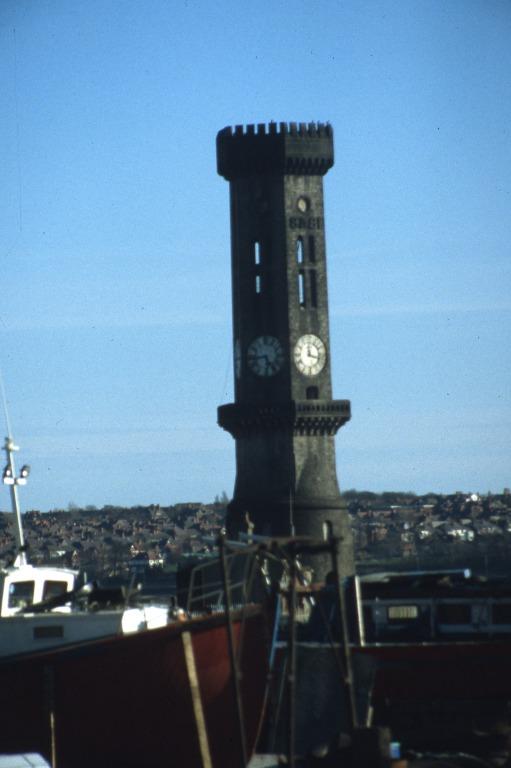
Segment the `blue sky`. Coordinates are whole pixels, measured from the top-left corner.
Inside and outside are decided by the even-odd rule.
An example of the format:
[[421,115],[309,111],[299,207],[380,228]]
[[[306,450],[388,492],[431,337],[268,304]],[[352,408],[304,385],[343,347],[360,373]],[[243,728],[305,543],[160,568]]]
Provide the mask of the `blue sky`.
[[228,185],[216,174],[215,135],[225,125],[270,121],[330,121],[334,127],[336,162],[325,181],[334,396],[352,399],[353,418],[336,439],[339,478],[342,489],[497,492],[510,485],[511,381],[511,181],[511,4],[506,0],[319,0],[315,3],[151,0],[2,0],[0,7],[0,267],[0,356],[13,430],[33,474],[23,494],[23,507],[46,509],[65,506],[208,501],[223,491],[233,492],[234,441],[216,425],[216,406],[233,399],[232,378]]

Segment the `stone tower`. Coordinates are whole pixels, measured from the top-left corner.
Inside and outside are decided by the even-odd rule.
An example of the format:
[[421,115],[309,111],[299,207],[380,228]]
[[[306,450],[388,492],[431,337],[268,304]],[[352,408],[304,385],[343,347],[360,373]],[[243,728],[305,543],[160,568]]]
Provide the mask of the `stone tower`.
[[[308,535],[323,539],[324,523],[331,520],[335,532],[341,536],[341,571],[346,575],[353,572],[352,538],[346,509],[340,495],[336,473],[334,437],[338,429],[350,419],[350,401],[332,399],[323,197],[323,177],[333,164],[333,132],[329,124],[274,123],[222,129],[217,136],[217,172],[230,182],[234,369],[235,373],[235,403],[218,407],[218,423],[235,437],[237,473],[233,498],[228,508],[227,527],[232,536],[252,522],[256,533],[279,535]],[[328,567],[327,561],[315,559],[315,578],[323,578]]]

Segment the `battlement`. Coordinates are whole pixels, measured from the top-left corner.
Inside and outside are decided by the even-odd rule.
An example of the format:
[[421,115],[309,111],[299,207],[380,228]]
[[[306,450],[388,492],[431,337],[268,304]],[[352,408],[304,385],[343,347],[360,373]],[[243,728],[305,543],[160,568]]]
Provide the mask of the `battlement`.
[[221,130],[218,135],[227,136],[271,135],[278,134],[287,134],[295,136],[310,137],[332,137],[333,133],[332,126],[328,123],[313,123],[278,122],[271,121],[270,123],[250,124],[245,126],[241,125],[237,125],[233,127],[227,127]]
[[217,133],[217,163],[218,173],[228,180],[261,174],[324,175],[334,163],[333,140],[333,128],[327,123],[299,123],[271,122],[244,126],[226,127]]

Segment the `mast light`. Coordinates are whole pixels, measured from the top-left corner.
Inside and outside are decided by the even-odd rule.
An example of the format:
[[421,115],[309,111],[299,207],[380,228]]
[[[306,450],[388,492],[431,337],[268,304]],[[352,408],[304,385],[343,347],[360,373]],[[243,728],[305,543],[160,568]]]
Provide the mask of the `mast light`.
[[3,477],[2,477],[4,485],[14,485],[15,483],[15,479],[11,468],[8,464],[8,466],[6,466],[3,472]]

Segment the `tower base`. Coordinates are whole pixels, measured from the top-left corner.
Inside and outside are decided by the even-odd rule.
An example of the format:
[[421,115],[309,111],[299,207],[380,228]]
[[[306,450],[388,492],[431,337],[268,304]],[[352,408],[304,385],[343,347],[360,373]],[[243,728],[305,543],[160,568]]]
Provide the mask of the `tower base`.
[[[271,501],[235,498],[229,504],[227,510],[227,531],[230,538],[236,539],[240,532],[248,533],[252,527],[252,533],[274,537],[304,536],[319,540],[325,540],[328,522],[332,527],[333,533],[339,540],[339,553],[338,568],[341,579],[354,574],[353,536],[347,507],[339,496],[337,499],[320,498],[301,503],[297,500],[291,504],[289,500]],[[313,570],[313,581],[324,581],[333,567],[329,553],[303,556],[302,564]]]

